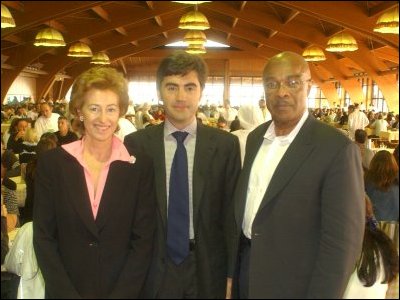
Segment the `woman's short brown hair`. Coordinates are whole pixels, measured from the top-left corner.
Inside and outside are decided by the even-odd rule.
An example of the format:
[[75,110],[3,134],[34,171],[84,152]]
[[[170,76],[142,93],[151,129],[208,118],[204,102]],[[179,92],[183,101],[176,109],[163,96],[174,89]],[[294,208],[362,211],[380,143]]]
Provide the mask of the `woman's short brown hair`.
[[126,80],[120,72],[113,68],[109,67],[93,67],[77,77],[73,85],[71,95],[71,100],[69,104],[69,111],[76,116],[79,116],[77,111],[83,107],[85,94],[89,91],[93,89],[106,90],[110,90],[117,94],[119,98],[120,117],[125,115],[129,104],[128,85]]

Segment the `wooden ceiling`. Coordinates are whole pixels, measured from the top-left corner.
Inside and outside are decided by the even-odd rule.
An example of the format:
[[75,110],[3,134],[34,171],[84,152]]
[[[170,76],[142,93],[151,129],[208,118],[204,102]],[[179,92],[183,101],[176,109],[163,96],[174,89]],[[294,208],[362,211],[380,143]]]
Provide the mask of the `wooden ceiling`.
[[[211,28],[205,31],[208,39],[229,45],[231,49],[208,49],[204,57],[210,67],[210,75],[219,76],[261,76],[262,68],[269,57],[286,50],[302,53],[307,46],[316,45],[324,49],[330,37],[342,31],[348,32],[356,38],[359,47],[357,51],[338,54],[325,51],[326,61],[310,64],[314,81],[320,86],[327,98],[334,97],[334,81],[339,81],[351,94],[352,98],[362,96],[360,85],[354,87],[358,77],[369,77],[377,82],[386,97],[398,97],[398,86],[396,93],[388,90],[397,83],[399,59],[399,44],[398,35],[377,33],[372,30],[379,16],[389,9],[398,5],[398,1],[213,1],[199,5],[198,9],[208,18]],[[79,59],[66,56],[69,44],[79,41],[87,43],[94,53],[104,50],[109,56],[113,65],[130,77],[154,75],[159,61],[173,50],[163,46],[182,39],[186,31],[178,28],[179,19],[185,13],[193,10],[194,6],[164,1],[1,1],[10,9],[17,27],[1,29],[2,74],[2,102],[12,83],[21,72],[32,74],[37,77],[37,98],[43,96],[54,83],[57,74],[66,74],[61,94],[64,95],[75,77],[91,66],[87,57]],[[55,48],[35,47],[33,41],[38,31],[49,25],[60,31],[64,37],[68,47]]]

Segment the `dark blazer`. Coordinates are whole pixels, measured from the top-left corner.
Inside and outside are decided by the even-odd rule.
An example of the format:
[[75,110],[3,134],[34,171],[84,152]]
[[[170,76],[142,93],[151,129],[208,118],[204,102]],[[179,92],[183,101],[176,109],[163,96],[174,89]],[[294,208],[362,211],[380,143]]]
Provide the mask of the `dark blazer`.
[[[252,227],[252,233],[249,272],[249,298],[341,298],[361,251],[365,220],[365,207],[363,173],[359,150],[353,142],[335,129],[309,116],[296,137],[287,150],[277,167],[255,217]],[[256,128],[248,137],[243,169],[235,193],[235,216],[238,234],[240,233],[244,214],[249,178],[254,160],[264,139],[264,135],[271,121]]]
[[[233,194],[236,181],[240,171],[240,151],[237,137],[221,130],[205,126],[198,123],[196,141],[193,171],[193,221],[196,244],[195,254],[196,258],[198,298],[225,298],[227,276],[233,272],[227,268],[232,262],[232,251],[232,244],[234,236],[233,215]],[[132,133],[125,137],[125,144],[129,147],[143,151],[153,157],[155,172],[158,210],[157,217],[157,228],[155,252],[144,296],[148,298],[155,298],[163,281],[166,268],[167,198],[164,141],[164,123]]]
[[33,221],[34,246],[39,266],[45,279],[46,297],[51,298],[137,298],[143,285],[149,267],[153,244],[155,224],[155,202],[153,169],[151,159],[137,155],[135,164],[116,160],[111,163],[96,220],[93,217],[83,169],[79,162],[62,148],[60,147],[49,151],[39,158],[35,182],[35,200]]

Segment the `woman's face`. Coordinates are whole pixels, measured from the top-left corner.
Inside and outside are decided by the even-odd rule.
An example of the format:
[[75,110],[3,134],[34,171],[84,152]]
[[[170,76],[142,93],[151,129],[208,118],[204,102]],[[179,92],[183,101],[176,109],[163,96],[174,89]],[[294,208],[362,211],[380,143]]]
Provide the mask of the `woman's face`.
[[85,95],[82,108],[80,109],[79,113],[83,118],[86,138],[96,141],[106,141],[111,140],[114,133],[117,127],[120,114],[119,99],[118,95],[114,92],[110,90],[105,90],[93,89],[88,91]]

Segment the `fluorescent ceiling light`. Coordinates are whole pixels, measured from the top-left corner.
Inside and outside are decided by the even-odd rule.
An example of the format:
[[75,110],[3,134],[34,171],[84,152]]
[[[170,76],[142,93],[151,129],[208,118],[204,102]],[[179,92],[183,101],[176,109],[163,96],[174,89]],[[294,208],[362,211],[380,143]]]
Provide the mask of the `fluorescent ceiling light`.
[[[216,42],[210,40],[206,40],[208,41],[204,44],[205,47],[212,48],[221,48],[221,47],[225,48],[229,48],[230,46]],[[184,41],[180,41],[178,42],[177,42],[165,45],[165,46],[170,47],[187,47],[187,43],[183,42]]]

